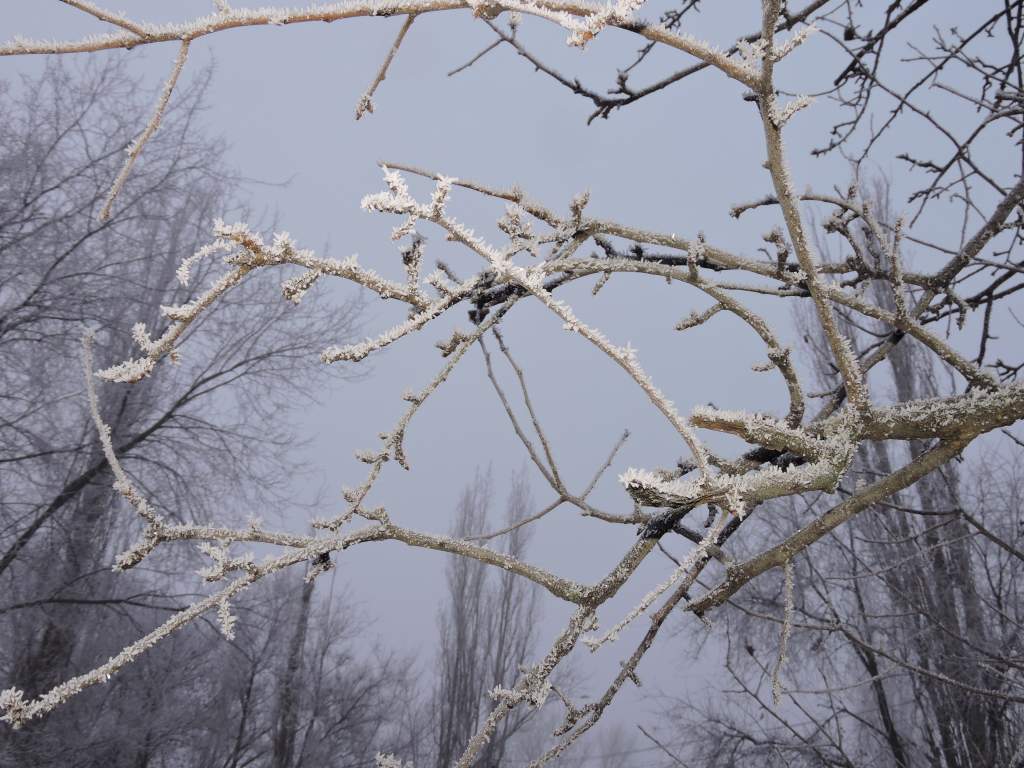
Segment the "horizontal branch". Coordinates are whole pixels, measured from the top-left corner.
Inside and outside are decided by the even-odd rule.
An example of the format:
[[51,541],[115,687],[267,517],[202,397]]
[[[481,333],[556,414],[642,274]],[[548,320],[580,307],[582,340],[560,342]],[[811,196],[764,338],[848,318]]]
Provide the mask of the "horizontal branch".
[[[995,390],[974,390],[955,396],[923,399],[887,407],[871,407],[864,425],[863,437],[870,440],[959,439],[970,439],[1001,427],[1009,426],[1024,418],[1024,383],[1014,383]],[[835,426],[839,417],[832,417],[813,427],[813,431],[827,435]]]
[[528,565],[513,557],[461,539],[412,531],[389,522],[382,528],[378,540],[392,539],[411,546],[452,553],[477,560],[483,563],[496,566],[526,578],[540,585],[557,597],[575,604],[582,604],[588,591],[587,587],[577,582],[559,577],[539,567]]
[[743,562],[728,569],[725,579],[708,593],[688,604],[686,609],[700,615],[710,609],[721,605],[750,581],[772,568],[781,567],[797,553],[805,549],[828,533],[866,509],[916,482],[961,452],[970,441],[966,439],[946,441],[916,458],[905,466],[866,488],[833,508],[780,543]]
[[[130,31],[89,37],[75,41],[41,41],[18,38],[0,46],[0,56],[94,52],[103,50],[128,49],[141,45],[173,41],[189,41],[231,29],[260,26],[279,26],[315,22],[327,23],[351,18],[408,15],[454,10],[471,10],[476,14],[492,17],[503,11],[513,11],[543,18],[572,31],[571,43],[583,45],[605,26],[615,26],[634,33],[652,42],[659,43],[686,53],[720,70],[728,76],[750,87],[756,84],[756,75],[724,51],[684,34],[678,34],[661,25],[638,22],[615,12],[610,13],[608,5],[552,0],[471,2],[456,0],[407,0],[382,4],[373,0],[328,3],[301,8],[242,8],[205,16],[186,22],[164,24],[134,23]],[[585,25],[589,19],[598,25],[597,30],[589,30]],[[92,16],[102,10],[91,8]]]

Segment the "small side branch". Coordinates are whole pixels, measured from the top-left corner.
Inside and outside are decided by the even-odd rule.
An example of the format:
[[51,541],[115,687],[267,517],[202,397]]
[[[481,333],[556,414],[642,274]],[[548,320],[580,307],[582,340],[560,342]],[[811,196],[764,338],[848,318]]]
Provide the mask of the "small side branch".
[[386,77],[388,69],[399,49],[409,29],[416,18],[416,14],[411,14],[407,17],[373,80],[366,91],[360,99],[355,111],[355,118],[357,122],[366,112],[373,113],[374,109],[372,98],[376,90]]
[[60,0],[65,4],[82,11],[100,20],[126,30],[144,39],[150,37],[145,29],[120,15],[105,10],[85,0]]
[[190,41],[186,38],[181,43],[172,71],[165,84],[149,122],[140,136],[128,149],[128,155],[122,168],[110,190],[98,217],[100,222],[106,222],[110,218],[112,207],[128,178],[135,163],[145,144],[158,128],[178,79],[187,59]]

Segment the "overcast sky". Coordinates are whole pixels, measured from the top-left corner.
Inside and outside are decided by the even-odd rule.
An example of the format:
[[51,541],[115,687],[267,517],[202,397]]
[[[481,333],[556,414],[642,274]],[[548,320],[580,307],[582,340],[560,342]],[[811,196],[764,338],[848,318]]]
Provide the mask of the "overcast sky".
[[[401,262],[389,235],[395,219],[360,211],[359,198],[382,187],[377,160],[398,161],[497,186],[516,184],[550,207],[565,211],[572,195],[590,190],[590,214],[691,237],[701,230],[715,243],[751,256],[775,220],[770,213],[731,220],[729,206],[769,192],[759,122],[738,85],[713,72],[703,74],[588,126],[591,104],[539,74],[508,47],[501,47],[455,78],[445,75],[494,39],[483,23],[462,12],[419,17],[374,100],[377,111],[356,123],[353,111],[402,22],[396,18],[238,30],[197,40],[184,76],[215,65],[206,125],[229,142],[228,160],[242,175],[282,185],[250,184],[246,191],[256,208],[270,211],[299,244],[341,258],[353,253],[385,275],[401,276]],[[633,434],[593,498],[609,511],[628,512],[631,503],[614,478],[627,467],[669,466],[685,452],[677,434],[653,411],[636,385],[578,336],[567,335],[550,313],[523,301],[505,322],[507,340],[524,368],[570,489],[581,489],[627,426]],[[618,344],[632,343],[654,380],[684,412],[701,403],[754,410],[776,410],[784,392],[778,376],[749,370],[764,355],[757,338],[726,316],[682,336],[671,327],[692,310],[707,308],[708,300],[682,286],[620,275],[593,299],[588,280],[564,292],[583,320],[597,323]],[[447,532],[456,499],[477,468],[493,467],[502,497],[509,477],[526,459],[486,378],[479,351],[474,349],[413,423],[407,439],[412,473],[390,464],[373,497],[400,522],[426,530]],[[390,429],[403,409],[402,390],[422,388],[443,363],[433,343],[467,320],[461,312],[367,360],[373,375],[324,394],[322,407],[296,414],[314,441],[306,456],[334,512],[340,486],[361,483],[365,466],[352,459],[353,449],[376,447],[376,433]],[[446,556],[375,543],[337,555],[340,576],[376,620],[375,630],[393,647],[415,650],[429,660]],[[635,530],[583,520],[565,507],[536,527],[530,559],[563,575],[589,581],[603,576],[635,537]],[[611,29],[583,52],[564,45],[565,33],[528,19],[521,35],[537,53],[594,88],[607,89],[638,46],[633,37]],[[824,103],[795,118],[787,135],[797,189],[810,184],[825,191],[850,179],[842,157],[810,158],[836,113]],[[2,0],[3,36],[74,37],[103,27],[57,2]],[[759,26],[758,2],[725,0],[697,18],[690,32],[725,47]],[[808,93],[835,76],[826,42],[814,40],[785,63],[780,80],[786,88]],[[673,691],[699,683],[685,652],[686,635],[664,639],[639,670],[659,670],[653,681]],[[209,11],[209,1],[118,0],[108,6],[142,20],[178,20]],[[150,86],[158,89],[177,52],[176,44],[109,54],[130,59],[134,71]],[[601,611],[606,626],[669,572],[671,563],[653,555],[627,590]],[[456,191],[452,210],[470,226],[488,236],[501,209]],[[472,255],[451,249],[436,232],[428,231],[428,261],[443,256],[463,275],[479,268]],[[636,628],[597,660],[596,691],[634,643]],[[659,52],[635,76],[643,83],[686,62],[678,56]],[[0,58],[0,78],[40,71],[42,58]],[[401,314],[371,303],[364,322],[369,335],[389,327]],[[566,608],[545,600],[544,647],[567,614]],[[754,304],[787,327],[784,337],[793,340],[788,309]],[[551,499],[537,473],[530,478],[538,508]],[[637,721],[625,700],[613,710],[623,723]],[[684,622],[695,635],[700,625],[690,617]]]

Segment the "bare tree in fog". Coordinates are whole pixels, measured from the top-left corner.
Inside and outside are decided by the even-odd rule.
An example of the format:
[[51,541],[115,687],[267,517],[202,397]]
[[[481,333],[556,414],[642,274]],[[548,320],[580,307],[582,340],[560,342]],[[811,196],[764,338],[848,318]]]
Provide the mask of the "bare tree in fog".
[[[785,610],[782,580],[760,582],[731,601],[734,609],[717,629],[727,644],[731,693],[681,704],[666,732],[686,747],[688,758],[702,765],[803,765],[968,767],[1016,764],[1020,718],[1014,705],[1024,607],[1019,588],[1023,572],[1021,507],[1024,487],[1020,452],[1012,451],[1012,439],[962,462],[948,462],[913,487],[877,504],[799,559],[794,568],[799,589],[793,597],[793,656],[801,661],[790,666],[781,708],[772,703],[773,648]],[[947,381],[919,344],[904,341],[889,353],[884,374],[899,401],[942,396]],[[880,441],[860,451],[839,493],[849,496],[862,484],[890,473],[904,458],[897,447]],[[835,386],[834,373],[812,320],[804,318],[821,387]],[[887,335],[883,325],[844,323],[844,331],[862,349]],[[772,510],[772,526],[797,527],[806,505],[786,502]],[[882,264],[887,256],[871,230],[862,227],[855,233],[860,249]],[[894,221],[887,184],[873,187],[871,205],[888,225]],[[878,303],[892,307],[892,296],[883,282],[868,285]],[[924,452],[928,446],[912,440],[906,448],[913,456]]]
[[[159,318],[161,306],[189,300],[191,293],[170,286],[181,260],[194,251],[214,215],[230,208],[234,180],[222,162],[222,144],[193,130],[208,80],[204,74],[173,107],[121,195],[119,209],[102,224],[95,217],[147,100],[121,65],[110,63],[76,72],[54,63],[39,77],[6,90],[0,123],[0,376],[3,380],[0,402],[0,578],[3,584],[0,606],[0,669],[7,683],[40,693],[103,653],[107,656],[193,599],[191,579],[158,587],[159,572],[197,562],[185,553],[152,561],[154,572],[116,576],[109,565],[135,534],[130,521],[117,512],[110,468],[98,442],[76,370],[83,327],[99,328],[100,353],[115,360],[129,352],[130,327],[139,317]],[[354,328],[356,305],[320,306],[300,317],[266,295],[265,280],[258,276],[203,322],[202,352],[134,390],[100,392],[99,406],[122,464],[147,492],[166,500],[176,520],[243,519],[245,509],[260,508],[275,516],[286,503],[279,484],[285,473],[302,469],[281,453],[299,439],[285,423],[284,399],[309,397],[325,376],[308,362],[322,333]],[[215,668],[230,653],[198,629],[144,660],[132,679],[116,683],[116,696],[90,697],[89,707],[63,713],[32,736],[4,734],[0,760],[11,765],[145,765],[190,752],[190,739],[205,739],[210,719],[196,715],[210,699],[206,677],[232,687],[231,674]],[[369,685],[338,669],[339,642],[354,632],[350,626],[328,643],[317,627],[315,637],[338,694]],[[396,660],[385,660],[363,695],[368,705],[379,708],[378,694],[406,674]],[[268,671],[286,644],[276,641],[273,654],[235,646]],[[309,669],[298,652],[299,669],[288,669],[296,685],[310,691]],[[316,724],[291,715],[292,732],[314,732]],[[309,606],[312,584],[293,587]],[[305,695],[295,708],[325,705]],[[249,677],[257,674],[230,662],[227,668]]]
[[[718,622],[737,601],[783,584],[771,607],[780,630],[765,651],[741,628],[771,693],[755,716],[774,719],[788,735],[764,747],[814,763],[847,765],[883,752],[907,763],[913,738],[950,766],[1024,757],[1015,610],[1001,602],[1018,556],[1016,520],[968,511],[960,478],[948,463],[984,450],[1017,451],[1022,441],[1011,429],[1024,415],[1020,336],[1021,241],[1024,6],[1020,3],[851,2],[766,0],[735,9],[725,46],[702,42],[685,30],[704,4],[686,1],[651,23],[637,17],[643,0],[598,4],[557,0],[361,0],[299,8],[237,8],[218,0],[211,15],[169,25],[137,21],[79,0],[68,4],[112,26],[109,34],[64,43],[18,39],[0,47],[0,55],[70,54],[168,43],[178,51],[164,86],[118,172],[111,170],[95,222],[129,209],[132,185],[167,126],[191,48],[228,30],[399,15],[398,33],[355,110],[357,119],[372,113],[392,62],[421,15],[470,11],[485,29],[489,44],[465,66],[509,46],[542,75],[593,102],[597,118],[701,77],[706,87],[744,102],[761,151],[752,169],[722,167],[722,184],[735,183],[733,217],[756,221],[762,234],[742,251],[722,246],[727,234],[650,229],[589,214],[585,192],[554,207],[523,191],[397,163],[383,163],[384,189],[363,199],[364,210],[396,217],[393,239],[402,243],[389,268],[317,255],[281,231],[267,239],[242,217],[214,223],[208,243],[180,262],[179,282],[203,287],[162,306],[160,318],[133,306],[135,352],[93,374],[90,340],[85,341],[86,388],[103,455],[143,532],[117,559],[121,569],[154,563],[186,542],[201,543],[218,590],[202,595],[118,652],[45,691],[37,678],[0,693],[4,719],[32,739],[37,723],[86,690],[95,695],[153,648],[176,643],[185,627],[212,613],[229,636],[247,587],[288,568],[317,577],[350,547],[385,541],[454,554],[533,582],[573,611],[563,628],[508,684],[492,669],[491,708],[459,750],[456,766],[474,766],[511,722],[553,699],[562,720],[530,766],[553,762],[595,726],[625,685],[640,684],[640,663],[671,614]],[[262,274],[284,274],[283,297],[296,303],[320,282],[352,283],[408,312],[402,321],[357,344],[333,328],[323,335],[323,363],[356,363],[412,334],[437,332],[443,362],[406,392],[404,413],[357,459],[368,466],[335,512],[306,532],[186,520],[177,502],[154,481],[160,470],[131,463],[108,402],[132,394],[146,404],[175,359],[188,369],[222,339],[209,319]],[[368,498],[391,460],[408,470],[405,437],[419,411],[473,347],[494,335],[510,365],[500,376],[484,361],[514,431],[551,494],[543,507],[488,539],[438,535],[405,527]],[[626,376],[687,452],[648,469],[621,467],[622,509],[605,511],[588,500],[597,478],[616,461],[616,448],[584,488],[569,482],[555,459],[565,447],[544,429],[520,368],[500,335],[527,302],[607,359],[610,376]],[[681,382],[653,382],[643,361],[679,350],[638,350],[616,337],[617,311],[587,322],[580,297],[563,289],[583,279],[594,294],[624,274],[675,287],[688,312],[676,326],[683,333],[730,316],[762,345],[751,368],[772,377],[773,408],[767,414],[741,402],[678,409],[666,393]],[[623,529],[621,556],[587,584],[533,564],[494,541],[565,508]],[[789,707],[800,708],[790,677],[812,618],[820,639],[863,668],[872,714],[860,721],[858,753],[834,720],[860,714],[841,702],[833,713],[807,713],[812,733],[792,732]],[[559,29],[580,49],[599,35],[643,46],[615,76],[611,94],[551,67],[534,48],[534,23]],[[607,654],[642,615],[641,637],[594,699],[585,703],[552,689],[551,676],[579,646]],[[813,109],[833,127],[823,141],[800,150],[851,159],[838,176],[794,179],[792,124]],[[789,328],[772,307],[804,306],[829,374],[823,392],[794,357]],[[886,216],[862,182],[867,169],[900,161],[913,187],[901,216]],[[608,604],[654,550],[687,546],[632,609],[612,614]],[[448,204],[458,194],[498,206],[495,237],[479,236]],[[839,586],[824,592],[809,569],[818,550],[843,561]],[[705,433],[737,437],[748,446],[739,452],[712,448]],[[686,120],[711,119],[698,94],[689,93]],[[748,679],[730,654],[719,687]],[[716,361],[683,359],[681,379],[699,375]],[[835,673],[810,694],[838,703]],[[823,261],[813,244],[828,236],[842,253]],[[375,757],[382,768],[406,765],[402,749]],[[705,194],[703,180],[672,179],[691,196]],[[440,330],[445,318],[466,311],[471,325]],[[680,139],[665,156],[695,152],[680,125]],[[896,607],[916,629],[871,612]],[[276,554],[256,563],[245,547],[264,544]],[[891,707],[899,685],[922,700]],[[751,712],[732,743],[747,748]],[[242,317],[231,317],[232,332],[250,332]],[[595,397],[594,409],[628,409]],[[910,570],[881,558],[911,557]],[[728,760],[712,739],[701,746]],[[665,760],[683,761],[665,741]],[[980,744],[986,723],[994,743]]]
[[[464,745],[487,715],[490,691],[496,686],[510,686],[530,658],[536,640],[539,611],[537,587],[507,571],[495,572],[476,560],[456,557],[447,569],[448,596],[439,618],[440,645],[433,705],[436,718],[437,768],[452,765]],[[480,475],[464,490],[457,509],[453,536],[469,539],[489,532],[493,487],[492,472]],[[504,765],[508,744],[533,712],[526,709],[503,721],[474,764],[483,768]],[[532,512],[532,501],[524,476],[515,476],[506,505],[505,525],[514,526]],[[530,529],[518,526],[502,541],[507,555],[520,559],[525,555]]]

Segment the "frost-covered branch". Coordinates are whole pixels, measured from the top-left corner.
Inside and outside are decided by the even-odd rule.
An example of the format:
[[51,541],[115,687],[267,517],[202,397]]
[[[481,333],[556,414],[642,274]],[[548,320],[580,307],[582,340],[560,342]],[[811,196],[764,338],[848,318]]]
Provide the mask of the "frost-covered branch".
[[730,77],[748,85],[752,83],[751,73],[724,52],[689,35],[678,34],[662,26],[637,23],[632,19],[632,11],[640,4],[621,0],[612,6],[562,0],[535,0],[499,2],[472,0],[409,0],[382,5],[374,0],[361,0],[360,2],[326,3],[303,8],[226,8],[215,14],[180,23],[160,24],[138,23],[133,26],[139,31],[95,36],[76,41],[43,41],[18,38],[0,46],[0,56],[35,54],[92,52],[115,49],[130,49],[136,46],[174,40],[189,41],[231,29],[258,26],[279,26],[315,22],[329,22],[352,18],[386,15],[414,15],[431,12],[468,9],[480,15],[493,16],[503,11],[513,11],[538,17],[554,23],[570,32],[568,43],[575,45],[585,44],[605,26],[621,27],[651,41],[677,49],[721,70]]
[[376,75],[357,105],[355,112],[355,117],[357,121],[367,112],[372,113],[374,109],[372,98],[376,90],[386,77],[388,69],[403,41],[416,16],[410,13],[406,18]]
[[100,20],[122,28],[143,39],[147,38],[147,32],[141,27],[124,16],[105,10],[86,0],[60,0],[66,4],[84,12]]
[[189,40],[183,40],[169,76],[159,97],[152,116],[141,134],[128,148],[125,163],[113,183],[99,214],[99,221],[104,222],[110,219],[112,207],[128,178],[135,163],[149,138],[155,133],[159,126],[176,84],[186,62],[189,49]]

